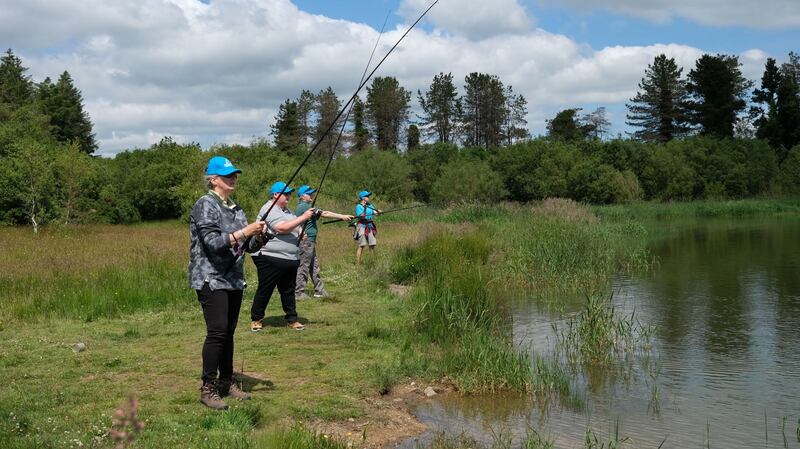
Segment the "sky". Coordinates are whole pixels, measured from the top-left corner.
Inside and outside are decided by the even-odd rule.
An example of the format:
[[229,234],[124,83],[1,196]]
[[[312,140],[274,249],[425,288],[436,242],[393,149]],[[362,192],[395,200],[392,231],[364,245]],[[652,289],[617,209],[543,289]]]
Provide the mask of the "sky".
[[[108,157],[127,149],[144,148],[169,135],[179,142],[199,142],[205,149],[214,144],[250,143],[254,138],[267,137],[279,104],[306,89],[317,92],[331,86],[343,100],[351,96],[377,39],[381,38],[375,60],[383,55],[432,0],[144,0],[132,1],[80,0],[0,0],[0,44],[19,55],[35,82],[69,71],[82,94],[100,146],[97,153]],[[528,100],[528,128],[533,136],[545,133],[546,121],[562,109],[580,107],[587,112],[606,106],[613,135],[631,130],[625,123],[625,103],[634,96],[647,65],[660,53],[668,54],[688,73],[700,55],[721,53],[739,56],[744,75],[758,83],[767,57],[785,62],[790,51],[800,52],[800,0],[791,0],[440,0],[418,29],[413,30],[375,75],[395,77],[411,92],[413,113],[418,111],[416,91],[425,91],[436,73],[452,73],[460,90],[469,72],[492,73]]]

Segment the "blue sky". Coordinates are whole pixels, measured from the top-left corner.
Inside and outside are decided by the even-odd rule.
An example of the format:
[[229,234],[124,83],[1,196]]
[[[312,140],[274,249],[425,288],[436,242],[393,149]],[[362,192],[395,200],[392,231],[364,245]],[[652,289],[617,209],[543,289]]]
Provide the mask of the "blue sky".
[[[380,57],[431,0],[150,0],[109,2],[105,0],[4,0],[0,17],[0,41],[20,56],[35,82],[68,70],[83,94],[103,154],[111,155],[126,149],[145,147],[168,135],[180,142],[198,142],[205,147],[218,143],[247,143],[254,138],[267,137],[279,104],[306,89],[317,92],[330,86],[343,98],[349,97],[388,12],[389,21],[378,52]],[[758,82],[767,56],[783,62],[790,51],[800,51],[800,0],[761,0],[757,2],[711,0],[441,0],[418,30],[414,30],[376,75],[396,77],[409,91],[425,90],[435,74],[452,72],[459,88],[466,74],[475,71],[494,74],[528,100],[528,128],[533,136],[545,132],[546,121],[564,108],[582,107],[586,113],[601,105],[608,109],[612,135],[627,132],[625,103],[634,95],[646,67],[660,52],[674,58],[687,74],[702,53],[725,53],[739,56],[745,76]],[[411,108],[419,108],[413,95]]]
[[[775,29],[753,28],[742,26],[719,26],[705,25],[678,16],[662,24],[623,13],[612,13],[599,8],[589,9],[566,6],[553,2],[545,3],[528,0],[521,2],[530,14],[536,18],[536,26],[551,32],[563,34],[587,44],[596,49],[619,45],[641,45],[677,43],[706,49],[711,52],[736,54],[756,47],[774,55],[786,54],[790,51],[800,52],[800,29],[783,27]],[[404,22],[403,17],[397,13],[401,2],[397,0],[379,0],[365,1],[295,0],[295,4],[305,11],[333,18],[366,23],[376,29],[380,28],[389,12],[388,28]]]

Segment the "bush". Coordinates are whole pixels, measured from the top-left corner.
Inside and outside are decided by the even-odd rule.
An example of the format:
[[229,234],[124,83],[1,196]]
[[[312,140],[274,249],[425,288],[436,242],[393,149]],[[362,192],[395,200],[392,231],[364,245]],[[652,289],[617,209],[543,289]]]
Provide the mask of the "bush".
[[797,194],[800,193],[800,145],[797,145],[790,150],[780,167],[779,183],[783,191],[787,193]]
[[433,185],[430,197],[433,202],[440,204],[465,203],[476,203],[493,202],[503,199],[507,194],[500,175],[493,171],[488,163],[480,160],[464,159],[455,159],[444,166],[440,176]]

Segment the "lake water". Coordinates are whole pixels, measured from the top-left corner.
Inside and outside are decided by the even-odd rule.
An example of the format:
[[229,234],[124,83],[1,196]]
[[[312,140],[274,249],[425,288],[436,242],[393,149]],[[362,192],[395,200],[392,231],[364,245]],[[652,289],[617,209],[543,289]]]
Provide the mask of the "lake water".
[[[582,447],[587,428],[591,428],[600,441],[606,441],[615,433],[628,440],[623,447],[662,448],[714,447],[719,448],[800,448],[800,219],[779,220],[717,221],[689,224],[657,224],[655,234],[666,236],[653,242],[650,249],[660,262],[654,272],[638,277],[619,277],[613,281],[613,302],[622,313],[635,311],[637,318],[655,329],[650,355],[639,355],[627,380],[611,374],[586,373],[576,376],[573,387],[580,404],[543,403],[526,397],[446,397],[423,401],[415,406],[415,414],[432,429],[421,440],[430,439],[433,432],[444,430],[451,434],[463,433],[488,444],[500,433],[513,434],[517,442],[530,427],[556,442],[556,447]],[[582,310],[581,298],[573,298],[558,312],[540,305],[539,301],[513,301],[514,341],[522,348],[530,348],[539,353],[551,353],[554,345],[553,323],[559,324]],[[407,441],[402,447],[414,447],[415,441]]]

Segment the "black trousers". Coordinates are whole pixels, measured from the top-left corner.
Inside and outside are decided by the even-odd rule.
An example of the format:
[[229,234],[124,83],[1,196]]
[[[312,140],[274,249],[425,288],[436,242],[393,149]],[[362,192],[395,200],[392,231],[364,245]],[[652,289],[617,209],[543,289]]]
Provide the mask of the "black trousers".
[[219,379],[232,380],[233,369],[234,333],[236,328],[243,296],[243,290],[218,290],[212,291],[207,282],[201,290],[197,290],[198,299],[202,307],[207,329],[207,333],[203,347],[202,354],[203,367],[202,379],[205,384],[216,380],[219,372]]
[[264,319],[266,309],[273,291],[277,287],[287,322],[292,323],[297,321],[295,290],[296,275],[299,264],[299,260],[290,260],[267,256],[254,256],[252,258],[257,269],[258,279],[258,284],[251,309],[251,320],[255,321]]

